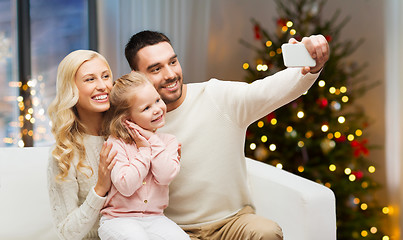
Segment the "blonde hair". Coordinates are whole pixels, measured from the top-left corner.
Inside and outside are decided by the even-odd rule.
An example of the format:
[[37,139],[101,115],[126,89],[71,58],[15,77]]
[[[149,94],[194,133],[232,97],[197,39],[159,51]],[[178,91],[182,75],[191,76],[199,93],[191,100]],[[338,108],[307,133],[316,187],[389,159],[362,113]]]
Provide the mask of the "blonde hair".
[[131,73],[124,75],[115,81],[112,89],[110,93],[110,102],[111,106],[109,110],[104,117],[103,134],[105,137],[110,135],[116,138],[122,139],[125,142],[129,144],[134,142],[130,135],[125,127],[124,122],[128,118],[130,113],[129,111],[133,104],[132,100],[132,96],[136,93],[135,89],[140,86],[151,83],[148,79],[143,73],[132,71]]
[[57,89],[56,97],[50,105],[48,111],[52,125],[51,129],[56,141],[55,149],[52,151],[52,155],[57,162],[61,173],[56,178],[59,180],[64,180],[67,175],[72,164],[72,160],[74,156],[78,155],[79,161],[77,167],[78,170],[83,173],[82,168],[90,169],[93,174],[92,168],[84,164],[85,156],[85,148],[83,140],[83,135],[86,131],[86,127],[80,121],[75,105],[77,104],[79,97],[79,92],[75,82],[75,77],[78,70],[83,63],[93,59],[98,58],[105,62],[112,76],[112,73],[110,67],[105,58],[97,52],[89,50],[76,50],[67,55],[59,64],[57,72],[57,81],[56,85]]

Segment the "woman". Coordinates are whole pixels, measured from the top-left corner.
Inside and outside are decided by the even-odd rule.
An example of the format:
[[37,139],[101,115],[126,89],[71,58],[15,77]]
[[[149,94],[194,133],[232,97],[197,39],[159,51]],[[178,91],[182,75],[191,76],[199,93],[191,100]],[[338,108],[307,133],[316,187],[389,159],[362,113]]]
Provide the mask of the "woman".
[[52,129],[56,142],[49,161],[48,174],[49,194],[54,220],[58,234],[61,239],[99,239],[97,232],[100,215],[100,211],[104,204],[111,185],[110,173],[115,163],[113,159],[117,153],[109,154],[111,146],[106,144],[100,133],[104,114],[110,107],[109,98],[109,93],[112,87],[112,75],[111,70],[105,58],[96,52],[87,50],[77,50],[66,56],[59,65],[57,75],[57,95],[48,110],[52,124]]

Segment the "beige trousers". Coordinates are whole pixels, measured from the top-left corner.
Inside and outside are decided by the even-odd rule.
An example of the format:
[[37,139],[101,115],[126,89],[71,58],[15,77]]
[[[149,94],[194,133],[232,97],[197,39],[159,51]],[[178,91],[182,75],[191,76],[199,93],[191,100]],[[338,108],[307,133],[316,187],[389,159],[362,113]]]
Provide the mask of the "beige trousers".
[[283,235],[281,227],[273,221],[257,215],[252,207],[246,206],[235,215],[220,221],[199,227],[183,228],[184,231],[189,235],[192,240],[283,240]]

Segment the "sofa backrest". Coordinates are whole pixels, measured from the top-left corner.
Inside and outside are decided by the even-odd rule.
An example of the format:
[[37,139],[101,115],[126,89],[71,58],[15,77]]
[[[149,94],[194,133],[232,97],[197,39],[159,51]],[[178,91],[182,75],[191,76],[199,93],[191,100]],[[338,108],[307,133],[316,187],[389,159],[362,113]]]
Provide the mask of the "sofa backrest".
[[48,195],[47,180],[46,175],[49,151],[49,147],[37,147],[33,148],[0,148],[0,211],[1,215],[0,220],[0,239],[14,240],[37,239],[45,240],[58,239],[53,226]]

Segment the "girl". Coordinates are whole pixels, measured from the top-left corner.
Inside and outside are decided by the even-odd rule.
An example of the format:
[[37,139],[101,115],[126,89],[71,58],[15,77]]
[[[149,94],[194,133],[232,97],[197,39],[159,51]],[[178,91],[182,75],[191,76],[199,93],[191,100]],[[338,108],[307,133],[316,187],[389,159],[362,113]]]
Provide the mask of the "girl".
[[103,210],[99,232],[100,239],[168,239],[172,240],[189,239],[188,235],[176,224],[163,215],[163,210],[168,206],[168,186],[179,171],[179,144],[174,136],[155,132],[165,124],[166,106],[153,86],[143,74],[136,72],[123,76],[115,81],[110,97],[111,103],[111,108],[106,117],[105,126],[105,136],[109,135],[107,142],[113,143],[112,149],[117,150],[116,163],[111,173],[112,185]]
[[116,153],[110,153],[111,145],[104,144],[104,139],[100,133],[104,114],[109,108],[109,94],[112,87],[112,75],[110,67],[104,57],[94,51],[84,50],[77,50],[66,56],[59,64],[57,75],[57,93],[48,110],[52,125],[52,131],[56,142],[49,161],[48,172],[48,182],[49,194],[53,217],[57,230],[60,239],[99,239],[97,233],[100,211],[106,200],[106,195],[111,185],[110,173],[115,163],[114,157]]

